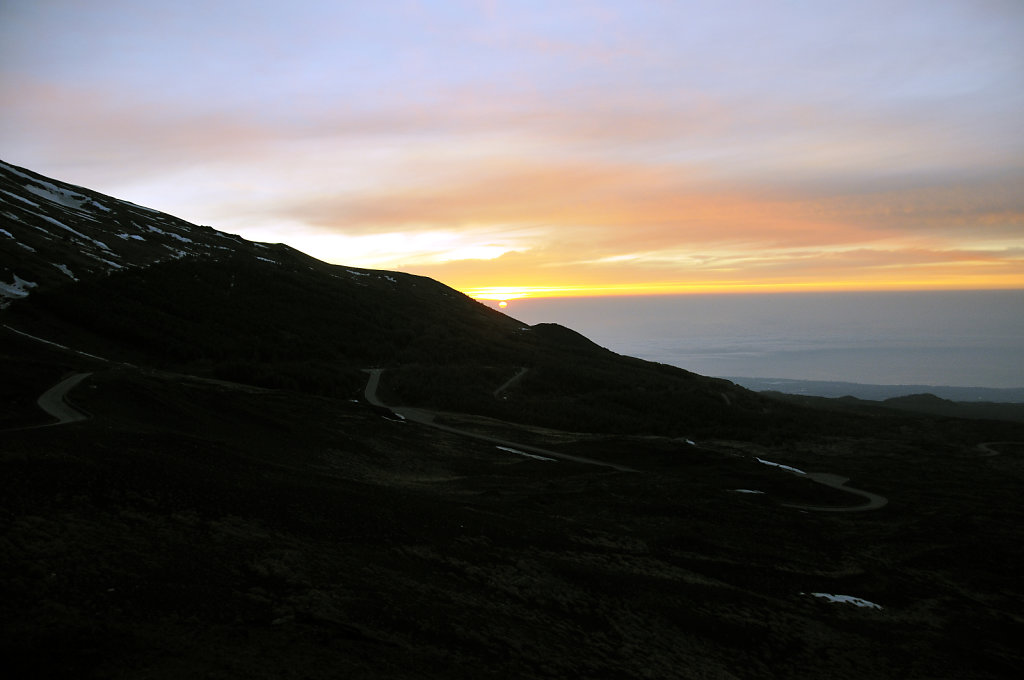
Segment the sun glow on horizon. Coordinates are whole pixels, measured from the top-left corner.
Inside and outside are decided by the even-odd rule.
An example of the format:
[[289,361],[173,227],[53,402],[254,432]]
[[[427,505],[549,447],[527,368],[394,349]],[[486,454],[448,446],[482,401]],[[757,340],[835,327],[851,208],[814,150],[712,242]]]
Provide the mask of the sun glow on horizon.
[[8,162],[255,241],[285,244],[331,264],[425,275],[480,300],[503,301],[542,297],[711,294],[873,290],[1024,289],[1024,140],[1019,125],[1024,116],[1024,3],[927,2],[767,3],[760,0],[680,3],[554,3],[542,13],[526,3],[342,3],[317,0],[295,3],[205,3],[143,4],[126,14],[123,0],[88,3],[6,2],[0,32],[4,50],[0,142]]
[[1000,276],[989,280],[962,281],[954,278],[938,281],[890,281],[866,283],[861,281],[831,282],[733,283],[614,285],[596,286],[591,285],[542,287],[538,286],[473,288],[459,289],[466,295],[477,300],[501,303],[504,309],[510,301],[524,299],[580,297],[611,297],[702,294],[803,293],[913,291],[992,290],[1009,290],[1024,289],[1024,277],[1010,282]]

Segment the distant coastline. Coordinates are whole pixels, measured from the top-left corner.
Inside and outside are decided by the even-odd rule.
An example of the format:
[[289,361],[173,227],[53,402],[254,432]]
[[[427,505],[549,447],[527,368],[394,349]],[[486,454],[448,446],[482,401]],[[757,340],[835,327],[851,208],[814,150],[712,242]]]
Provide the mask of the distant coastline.
[[998,388],[955,386],[921,385],[889,385],[867,384],[838,381],[825,381],[727,376],[715,376],[721,377],[753,391],[774,391],[790,394],[835,398],[849,396],[867,400],[882,400],[917,394],[932,394],[943,399],[961,402],[1024,403],[1024,388]]
[[744,376],[734,382],[787,380],[786,389],[822,396],[859,396],[882,399],[914,393],[928,393],[959,401],[1024,401],[1024,290],[994,290],[642,296],[623,298],[536,298],[511,301],[504,312],[526,323],[557,322],[618,353],[672,365],[706,376]]

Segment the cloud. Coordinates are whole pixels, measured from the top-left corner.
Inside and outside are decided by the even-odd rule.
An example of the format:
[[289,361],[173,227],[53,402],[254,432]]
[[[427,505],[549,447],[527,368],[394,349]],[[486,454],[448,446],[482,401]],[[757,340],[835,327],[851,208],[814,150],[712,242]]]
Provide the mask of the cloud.
[[823,250],[776,250],[755,254],[750,251],[722,252],[703,258],[681,258],[673,262],[670,254],[656,253],[652,259],[641,257],[629,260],[567,264],[551,269],[542,254],[514,253],[492,261],[460,261],[409,267],[409,271],[438,278],[464,290],[479,290],[491,287],[504,287],[509,298],[515,292],[551,294],[624,294],[682,292],[690,290],[766,290],[908,288],[927,287],[963,288],[1021,287],[1024,283],[1024,249],[992,250],[947,250],[854,248]]
[[2,34],[0,141],[11,162],[252,238],[288,242],[326,259],[357,265],[424,268],[461,287],[522,280],[625,284],[701,281],[792,281],[892,277],[902,261],[919,276],[975,269],[978,276],[1017,276],[1024,221],[1021,42],[1015,38],[1024,16],[1013,3],[948,4],[864,2],[838,10],[739,2],[735,12],[672,3],[591,7],[568,3],[536,12],[501,3],[267,5],[236,15],[236,4],[201,12],[187,2],[153,14],[141,5],[107,0],[87,9],[22,3]]

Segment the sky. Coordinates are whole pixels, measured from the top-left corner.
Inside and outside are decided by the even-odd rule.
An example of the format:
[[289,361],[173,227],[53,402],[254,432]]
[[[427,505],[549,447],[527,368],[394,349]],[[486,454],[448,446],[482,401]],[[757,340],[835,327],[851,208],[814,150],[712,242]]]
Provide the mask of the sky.
[[260,242],[284,242],[328,262],[425,274],[480,298],[660,293],[825,290],[1024,288],[1024,3],[1019,0],[758,0],[586,2],[264,1],[2,0],[0,15],[0,159]]

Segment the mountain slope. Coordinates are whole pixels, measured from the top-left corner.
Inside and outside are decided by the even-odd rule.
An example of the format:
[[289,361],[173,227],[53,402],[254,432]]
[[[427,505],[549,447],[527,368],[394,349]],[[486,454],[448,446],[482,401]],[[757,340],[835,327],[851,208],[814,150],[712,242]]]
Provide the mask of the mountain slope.
[[[123,224],[102,217],[120,211],[142,226],[147,215],[129,204],[17,170],[0,198],[0,240],[9,305],[0,314],[0,654],[15,677],[120,678],[663,678],[1016,678],[1023,663],[1021,495],[1024,425],[894,415],[833,414],[777,402],[671,367],[619,356],[558,325],[526,326],[426,278],[328,265],[284,246],[253,244],[159,215],[152,241],[118,237]],[[37,402],[71,375],[80,382],[64,396],[85,419],[59,425]],[[382,367],[382,402],[437,417],[435,428],[362,400],[369,366]],[[861,497],[813,481],[818,473],[890,499],[882,509],[865,509]],[[528,455],[528,446],[562,455],[558,460]],[[175,242],[194,249],[168,258]]]
[[80,187],[50,179],[28,170],[0,162],[0,270],[0,304],[23,296],[29,290],[44,290],[71,281],[86,280],[127,268],[142,267],[165,261],[187,257],[210,256],[227,252],[247,252],[254,257],[262,256],[269,246],[247,242],[237,236],[194,225],[168,215]]
[[[559,427],[682,435],[722,426],[759,430],[788,410],[725,381],[701,377],[680,369],[619,356],[554,323],[529,327],[431,279],[406,274],[329,265],[283,245],[255,243],[8,165],[0,165],[3,184],[0,236],[0,278],[6,322],[102,356],[153,364],[197,374],[323,394],[355,394],[366,366],[384,366],[392,370],[387,383],[392,403],[419,404]],[[531,370],[499,400],[490,396],[494,388],[525,367]]]

